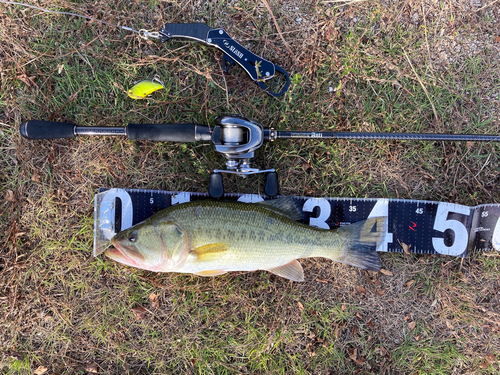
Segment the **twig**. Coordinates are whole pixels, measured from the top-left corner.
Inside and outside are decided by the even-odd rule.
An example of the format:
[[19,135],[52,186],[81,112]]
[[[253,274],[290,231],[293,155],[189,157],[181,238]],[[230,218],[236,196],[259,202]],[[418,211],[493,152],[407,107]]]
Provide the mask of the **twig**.
[[474,11],[476,13],[482,11],[482,10],[491,6],[499,1],[500,1],[500,0],[494,0],[493,2],[482,7]]
[[267,1],[268,0],[262,0],[268,11],[272,19],[283,42],[285,46],[285,47],[296,64],[298,64],[298,62],[294,54],[287,43],[282,34],[281,30],[273,13]]
[[428,33],[426,21],[426,14],[425,12],[423,2],[421,5],[423,19],[424,25],[424,31],[426,44],[428,55],[428,61],[431,68],[432,75],[434,76],[434,81],[436,82],[437,80],[434,74],[434,68],[432,62],[431,54],[430,49],[428,37]]
[[429,93],[422,81],[418,75],[411,62],[406,52],[403,47],[403,51],[409,63],[411,68],[424,91],[430,103],[433,110],[434,115],[437,122],[439,121],[438,115],[434,105],[432,101]]
[[322,1],[322,3],[346,3],[342,5],[349,5],[354,4],[360,2],[367,1],[365,0],[324,0],[326,1]]

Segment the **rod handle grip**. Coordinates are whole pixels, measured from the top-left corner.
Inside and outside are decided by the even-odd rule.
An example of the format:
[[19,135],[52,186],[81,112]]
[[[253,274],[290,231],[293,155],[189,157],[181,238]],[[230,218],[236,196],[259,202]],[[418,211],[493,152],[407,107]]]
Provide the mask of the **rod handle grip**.
[[34,120],[24,121],[20,126],[20,133],[24,138],[29,139],[43,139],[66,138],[74,138],[75,136],[74,131],[75,125],[71,123],[55,122],[50,121]]
[[211,137],[208,126],[191,123],[183,123],[179,124],[128,124],[126,128],[127,137],[132,140],[168,141],[181,143],[203,141],[210,141]]

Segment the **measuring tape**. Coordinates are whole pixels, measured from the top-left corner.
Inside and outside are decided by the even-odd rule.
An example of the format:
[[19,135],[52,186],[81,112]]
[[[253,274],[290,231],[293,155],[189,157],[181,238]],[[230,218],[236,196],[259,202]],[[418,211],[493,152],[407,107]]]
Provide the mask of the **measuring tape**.
[[[332,229],[372,217],[388,216],[388,226],[384,239],[376,250],[384,252],[409,252],[417,254],[439,254],[463,257],[470,253],[481,251],[500,251],[500,204],[487,204],[473,207],[443,202],[395,199],[347,198],[319,198],[295,197],[302,208],[302,223],[326,229]],[[94,243],[94,255],[97,256],[110,246],[110,240],[115,234],[144,220],[159,211],[175,204],[207,199],[209,194],[188,192],[177,192],[135,189],[109,189],[101,188],[95,196]],[[226,194],[223,199],[251,203],[255,203],[269,198],[253,194]]]

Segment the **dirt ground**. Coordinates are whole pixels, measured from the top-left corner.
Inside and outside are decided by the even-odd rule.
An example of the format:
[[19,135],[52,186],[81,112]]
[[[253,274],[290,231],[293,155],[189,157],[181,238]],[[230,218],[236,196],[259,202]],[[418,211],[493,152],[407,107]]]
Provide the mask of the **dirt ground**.
[[[224,167],[224,159],[208,145],[128,140],[124,138],[98,137],[31,141],[21,137],[18,128],[24,120],[68,121],[83,126],[123,126],[128,123],[214,123],[214,116],[234,112],[280,130],[500,134],[500,2],[492,0],[318,1],[230,1],[226,2],[156,1],[79,2],[44,0],[31,4],[47,9],[76,13],[115,24],[157,31],[164,23],[201,22],[224,29],[239,43],[289,71],[292,82],[286,95],[277,99],[265,94],[238,65],[223,73],[222,54],[213,47],[182,41],[143,40],[131,32],[82,18],[0,3],[0,372],[7,374],[163,374],[167,373],[396,374],[496,374],[500,372],[500,256],[496,253],[471,254],[466,258],[429,255],[381,254],[384,272],[372,273],[322,259],[302,260],[306,281],[295,284],[266,272],[237,272],[213,278],[149,272],[119,265],[104,257],[93,258],[94,196],[101,186],[205,192],[211,170]],[[448,142],[287,140],[265,145],[257,164],[278,169],[282,195],[420,199],[474,205],[500,202],[500,148],[496,143]],[[128,98],[127,91],[134,82],[159,74],[166,86],[141,102]],[[263,193],[263,179],[226,176],[225,187],[228,192]]]

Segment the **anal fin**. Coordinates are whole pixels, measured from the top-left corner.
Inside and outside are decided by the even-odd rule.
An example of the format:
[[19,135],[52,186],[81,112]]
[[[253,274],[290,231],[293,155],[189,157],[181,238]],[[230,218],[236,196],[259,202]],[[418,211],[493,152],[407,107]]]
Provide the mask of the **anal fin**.
[[304,280],[303,269],[301,265],[297,260],[293,260],[293,261],[289,263],[282,266],[277,267],[268,269],[266,270],[274,274],[290,280],[299,282]]
[[226,271],[224,270],[204,270],[206,271],[202,271],[195,273],[196,275],[206,277],[212,276],[216,276],[221,275],[226,273]]

